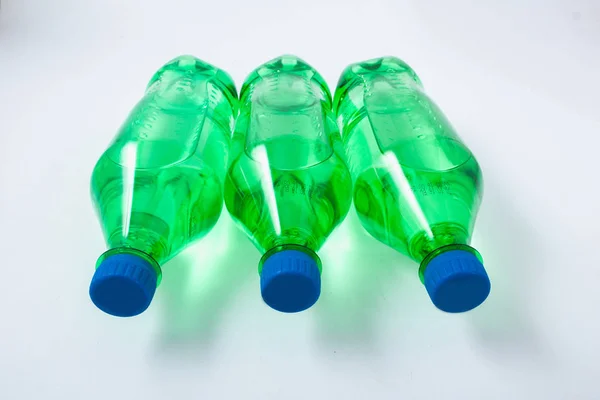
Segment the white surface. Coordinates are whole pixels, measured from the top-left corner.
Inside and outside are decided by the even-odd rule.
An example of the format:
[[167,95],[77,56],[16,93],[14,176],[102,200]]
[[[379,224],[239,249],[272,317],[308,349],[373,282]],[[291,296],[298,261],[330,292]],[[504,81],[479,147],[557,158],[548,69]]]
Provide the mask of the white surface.
[[[600,3],[591,1],[356,1],[162,1],[4,0],[0,14],[0,244],[2,251],[0,354],[0,399],[8,399],[517,399],[600,399],[600,330],[599,183],[597,165],[600,128]],[[415,264],[363,234],[353,211],[322,251],[324,288],[320,302],[308,312],[296,315],[277,314],[261,303],[256,270],[259,255],[224,213],[213,233],[166,266],[164,280],[150,309],[138,318],[122,320],[105,315],[93,307],[86,294],[96,258],[105,248],[88,195],[90,170],[158,67],[180,53],[192,53],[230,72],[238,85],[255,66],[283,53],[298,54],[318,69],[333,87],[346,64],[386,54],[397,55],[410,63],[476,155],[484,171],[486,190],[473,242],[484,255],[493,286],[489,300],[477,310],[463,315],[447,315],[434,309],[417,277]]]

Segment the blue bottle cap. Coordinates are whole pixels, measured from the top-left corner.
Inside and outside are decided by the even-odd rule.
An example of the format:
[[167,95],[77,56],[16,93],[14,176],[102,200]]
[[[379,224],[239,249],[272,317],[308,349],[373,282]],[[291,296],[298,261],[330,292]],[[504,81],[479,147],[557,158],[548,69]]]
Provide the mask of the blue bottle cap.
[[152,301],[157,285],[157,275],[151,263],[138,255],[121,253],[108,256],[103,260],[96,270],[91,282],[89,292],[91,299],[96,306],[103,311],[114,316],[125,317],[135,316],[145,311]]
[[451,250],[435,256],[427,265],[424,272],[424,284],[431,299],[435,306],[443,311],[456,313],[468,311],[480,305],[487,297],[491,288],[491,283],[483,265],[475,255],[468,251],[462,250]]
[[264,260],[260,280],[262,298],[268,306],[276,310],[289,313],[302,311],[312,306],[319,298],[321,286],[320,272],[317,262],[314,258],[302,251],[296,250],[282,250],[271,255]]

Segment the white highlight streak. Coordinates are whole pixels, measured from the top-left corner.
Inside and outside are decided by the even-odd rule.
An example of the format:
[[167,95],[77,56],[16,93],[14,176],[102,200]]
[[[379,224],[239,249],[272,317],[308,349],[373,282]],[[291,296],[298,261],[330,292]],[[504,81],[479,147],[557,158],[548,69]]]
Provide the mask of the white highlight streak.
[[[409,208],[414,214],[420,226],[427,234],[431,238],[433,238],[433,233],[430,228],[429,224],[418,201],[415,196],[405,175],[401,168],[399,160],[397,158],[395,153],[391,151],[388,151],[383,154],[383,159],[387,168],[391,175],[392,179],[399,189],[401,198],[398,200],[401,202],[406,202]],[[400,204],[400,209],[403,209],[402,204]]]
[[275,193],[274,184],[270,168],[266,147],[263,145],[259,145],[252,150],[252,158],[256,160],[262,173],[261,186],[266,198],[268,208],[276,235],[281,235],[281,225],[277,207],[277,203]]
[[121,154],[121,164],[123,167],[122,174],[123,172],[123,188],[122,217],[122,237],[125,238],[129,235],[130,223],[135,182],[134,183],[135,177],[137,158],[137,142],[128,142],[123,148]]

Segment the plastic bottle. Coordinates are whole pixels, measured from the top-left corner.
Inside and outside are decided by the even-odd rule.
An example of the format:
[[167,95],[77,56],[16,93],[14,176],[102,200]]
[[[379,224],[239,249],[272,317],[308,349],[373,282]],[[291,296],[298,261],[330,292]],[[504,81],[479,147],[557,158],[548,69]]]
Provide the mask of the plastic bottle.
[[420,80],[409,66],[397,58],[385,57],[350,65],[342,74],[335,95],[334,107],[340,126],[351,172],[355,183],[354,204],[363,226],[375,238],[420,263],[419,274],[433,303],[441,310],[449,312],[463,312],[476,307],[486,299],[490,290],[490,282],[480,255],[469,243],[482,193],[482,177],[478,163],[470,151],[462,142],[442,112],[424,92]]
[[240,225],[263,254],[259,266],[262,299],[271,307],[282,312],[299,312],[313,305],[319,297],[321,262],[316,253],[336,226],[343,220],[350,207],[352,195],[352,180],[343,157],[343,149],[331,109],[331,95],[323,79],[313,68],[295,56],[282,56],[259,67],[246,80],[240,93],[240,114],[236,124],[225,188],[225,203],[234,220]]
[[233,81],[226,73],[191,56],[181,56],[166,64],[153,76],[142,99],[135,107],[119,131],[114,141],[100,158],[92,174],[91,191],[109,250],[99,257],[89,291],[91,299],[102,311],[117,316],[132,316],[143,312],[149,305],[162,276],[161,266],[192,241],[205,235],[218,220],[222,207],[222,189],[237,104],[237,95]]

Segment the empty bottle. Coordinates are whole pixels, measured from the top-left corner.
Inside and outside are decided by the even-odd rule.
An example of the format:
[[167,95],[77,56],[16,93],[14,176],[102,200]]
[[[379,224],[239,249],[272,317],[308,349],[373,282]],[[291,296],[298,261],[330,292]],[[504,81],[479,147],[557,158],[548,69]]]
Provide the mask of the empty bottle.
[[193,240],[202,237],[215,225],[222,208],[222,189],[237,103],[237,95],[233,81],[226,73],[191,56],[181,56],[164,65],[152,78],[143,97],[130,114],[111,145],[100,158],[92,174],[91,185],[92,198],[99,216],[109,250],[100,256],[90,287],[90,297],[99,309],[116,316],[132,316],[143,312],[149,305],[161,278],[161,266]]
[[410,257],[420,263],[419,275],[432,301],[439,309],[449,312],[463,312],[478,306],[486,299],[490,290],[490,283],[479,253],[469,243],[482,192],[482,177],[478,163],[470,151],[462,142],[442,112],[424,92],[420,80],[409,66],[397,58],[385,57],[351,65],[342,74],[336,91],[334,105],[342,133],[351,172],[355,183],[354,204],[363,226],[373,237]]
[[331,96],[323,79],[313,68],[295,56],[282,56],[257,68],[246,80],[240,93],[240,113],[236,124],[225,188],[225,203],[234,220],[242,227],[258,249],[264,254],[260,260],[259,269],[262,298],[270,307],[283,312],[298,312],[312,306],[319,297],[321,284],[321,262],[316,253],[336,226],[343,220],[351,204],[352,188],[351,176],[343,159],[343,149],[331,109]]

